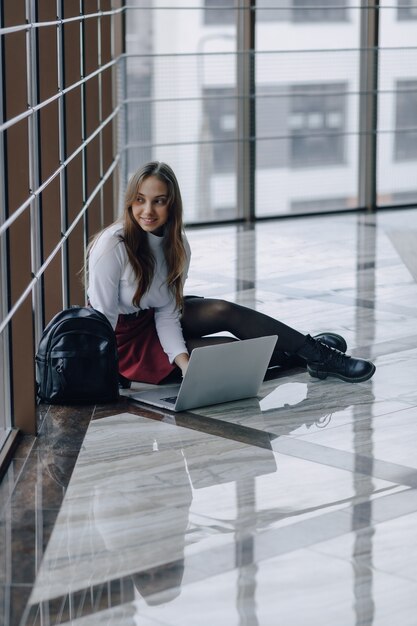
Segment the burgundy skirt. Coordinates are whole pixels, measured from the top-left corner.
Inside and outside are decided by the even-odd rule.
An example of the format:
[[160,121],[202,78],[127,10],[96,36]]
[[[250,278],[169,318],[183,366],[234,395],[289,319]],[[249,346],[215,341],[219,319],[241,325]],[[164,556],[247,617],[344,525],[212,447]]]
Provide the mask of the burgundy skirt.
[[156,330],[153,309],[147,309],[134,316],[127,316],[119,315],[115,331],[119,358],[119,372],[129,380],[134,381],[158,384],[176,368],[169,360],[160,343]]

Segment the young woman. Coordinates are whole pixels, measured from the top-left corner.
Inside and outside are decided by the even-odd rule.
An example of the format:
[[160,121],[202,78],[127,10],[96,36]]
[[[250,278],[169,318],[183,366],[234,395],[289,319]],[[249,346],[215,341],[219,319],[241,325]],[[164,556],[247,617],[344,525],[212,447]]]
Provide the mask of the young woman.
[[140,168],[128,183],[123,216],[97,236],[90,247],[88,258],[88,296],[91,306],[100,311],[107,317],[115,330],[119,354],[119,368],[121,375],[130,381],[160,383],[178,367],[184,376],[192,349],[198,346],[234,340],[230,337],[206,336],[228,330],[237,340],[274,334],[279,336],[270,365],[287,367],[305,365],[312,376],[322,378],[333,376],[349,382],[360,382],[369,379],[376,369],[372,362],[345,355],[346,341],[339,335],[327,333],[313,337],[304,335],[281,322],[257,311],[223,300],[183,296],[183,289],[190,261],[190,247],[183,229],[181,194],[175,174],[167,164],[153,161]]

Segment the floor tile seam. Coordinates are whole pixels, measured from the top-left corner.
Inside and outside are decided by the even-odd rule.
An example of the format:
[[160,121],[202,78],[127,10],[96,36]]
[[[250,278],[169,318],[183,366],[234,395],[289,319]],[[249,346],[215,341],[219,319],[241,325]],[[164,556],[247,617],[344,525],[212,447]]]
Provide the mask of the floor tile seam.
[[[3,504],[0,508],[0,521],[2,518],[2,516],[5,510],[9,507],[14,494],[22,478],[23,473],[27,465],[34,450],[35,441],[33,441],[30,450],[27,455],[25,459],[19,459],[23,461],[23,462],[21,467],[11,490]],[[10,470],[10,466],[5,475],[2,480],[5,480],[7,474]]]
[[[391,571],[381,567],[376,567],[373,565],[364,565],[362,562],[360,565],[361,569],[365,567],[367,569],[372,573],[379,573],[411,583],[417,586],[417,578],[413,578],[400,573]],[[317,547],[321,544],[318,544],[307,549],[311,551],[322,556],[329,557],[340,561],[349,563],[353,565],[355,562],[355,555],[351,555],[345,558],[337,554],[333,554],[324,550],[323,548]],[[359,561],[367,558],[366,555],[360,554],[357,560]],[[351,531],[354,533],[356,531]]]
[[[336,538],[356,531],[352,526],[352,513],[354,513],[355,505],[336,509],[318,516],[310,517],[295,524],[286,525],[281,528],[272,529],[268,529],[255,536],[255,541],[258,537],[264,539],[266,535],[271,535],[277,538],[281,534],[285,535],[301,528],[304,534],[308,535],[310,533],[305,533],[303,527],[313,526],[320,527],[320,530],[326,529],[326,518],[340,518],[340,522],[345,517],[346,528],[332,533],[332,538]],[[386,517],[383,519],[373,518],[370,524],[366,525],[362,522],[360,526],[357,530],[362,530],[365,528],[370,528],[404,516],[405,515],[395,513],[388,518]],[[329,540],[321,538],[312,540],[308,547],[311,547]],[[296,547],[287,551],[288,553],[301,548]],[[391,498],[392,495],[382,496],[383,499]],[[331,528],[328,524],[327,529]]]
[[[404,466],[361,454],[359,454],[308,441],[284,435],[280,437],[280,442],[276,439],[273,443],[272,449],[275,453],[296,458],[356,474],[367,476],[377,479],[384,480],[400,486],[409,487],[413,489],[417,489],[417,469],[408,466]],[[330,452],[338,456],[342,459],[354,461],[351,463],[345,463],[336,464],[322,458],[312,458],[310,451],[315,452],[321,452],[324,457],[326,453]],[[299,451],[288,449],[278,449],[281,442],[285,447],[285,440],[296,443],[301,441],[305,444],[307,449],[304,454]],[[400,482],[396,476],[382,475],[385,467],[388,472],[395,470],[409,474],[416,479],[405,482]],[[378,465],[378,475],[374,472],[368,472],[357,468],[357,461],[362,461],[366,464]]]

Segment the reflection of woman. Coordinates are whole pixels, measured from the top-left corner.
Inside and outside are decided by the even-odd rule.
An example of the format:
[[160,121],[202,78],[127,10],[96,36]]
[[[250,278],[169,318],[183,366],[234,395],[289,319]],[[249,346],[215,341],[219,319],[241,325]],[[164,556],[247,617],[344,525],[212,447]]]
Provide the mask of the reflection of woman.
[[345,355],[346,343],[342,336],[330,333],[314,337],[306,336],[281,322],[257,311],[223,300],[199,298],[183,298],[183,287],[190,260],[190,247],[183,231],[181,194],[174,172],[165,163],[151,162],[137,171],[130,181],[127,190],[123,217],[100,233],[94,241],[89,254],[89,281],[88,294],[91,305],[106,315],[116,332],[119,355],[119,368],[122,375],[130,380],[158,383],[178,367],[184,375],[188,365],[189,354],[195,346],[233,340],[229,337],[206,337],[211,334],[227,331],[239,339],[277,334],[279,338],[270,365],[306,364],[311,375],[320,378],[332,376],[351,382],[358,382],[370,379],[376,368],[371,362]]
[[[139,595],[149,604],[158,604],[171,601],[180,594],[184,568],[184,554],[190,507],[192,502],[192,491],[180,438],[173,431],[172,427],[155,422],[147,424],[145,419],[130,415],[117,415],[105,420],[111,424],[102,426],[103,437],[96,436],[96,440],[88,450],[92,458],[106,454],[106,469],[93,478],[94,489],[93,498],[94,528],[103,542],[106,549],[101,560],[113,578],[130,576]],[[117,446],[115,447],[106,431],[110,429],[117,431]]]

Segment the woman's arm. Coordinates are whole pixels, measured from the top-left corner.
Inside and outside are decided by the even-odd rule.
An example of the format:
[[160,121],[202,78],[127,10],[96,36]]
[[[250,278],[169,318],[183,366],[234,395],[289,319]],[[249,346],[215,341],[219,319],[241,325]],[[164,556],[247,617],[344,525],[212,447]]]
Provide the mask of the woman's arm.
[[[170,292],[169,297],[169,302],[163,306],[155,309],[155,325],[161,344],[171,363],[175,362],[184,375],[188,365],[189,356],[183,335],[181,324],[181,313],[176,304],[174,295]],[[184,242],[186,254],[186,262],[183,273],[183,284],[186,280],[190,263],[191,251],[188,241],[184,234]]]
[[182,372],[182,376],[184,376],[187,370],[189,361],[189,357],[188,353],[181,353],[175,357],[174,361],[179,368],[180,368]]
[[125,265],[124,248],[123,244],[116,235],[109,237],[105,231],[95,243],[90,251],[88,262],[88,298],[91,306],[105,315],[109,320],[113,328],[113,330],[116,326],[119,312],[119,293],[121,276]]

